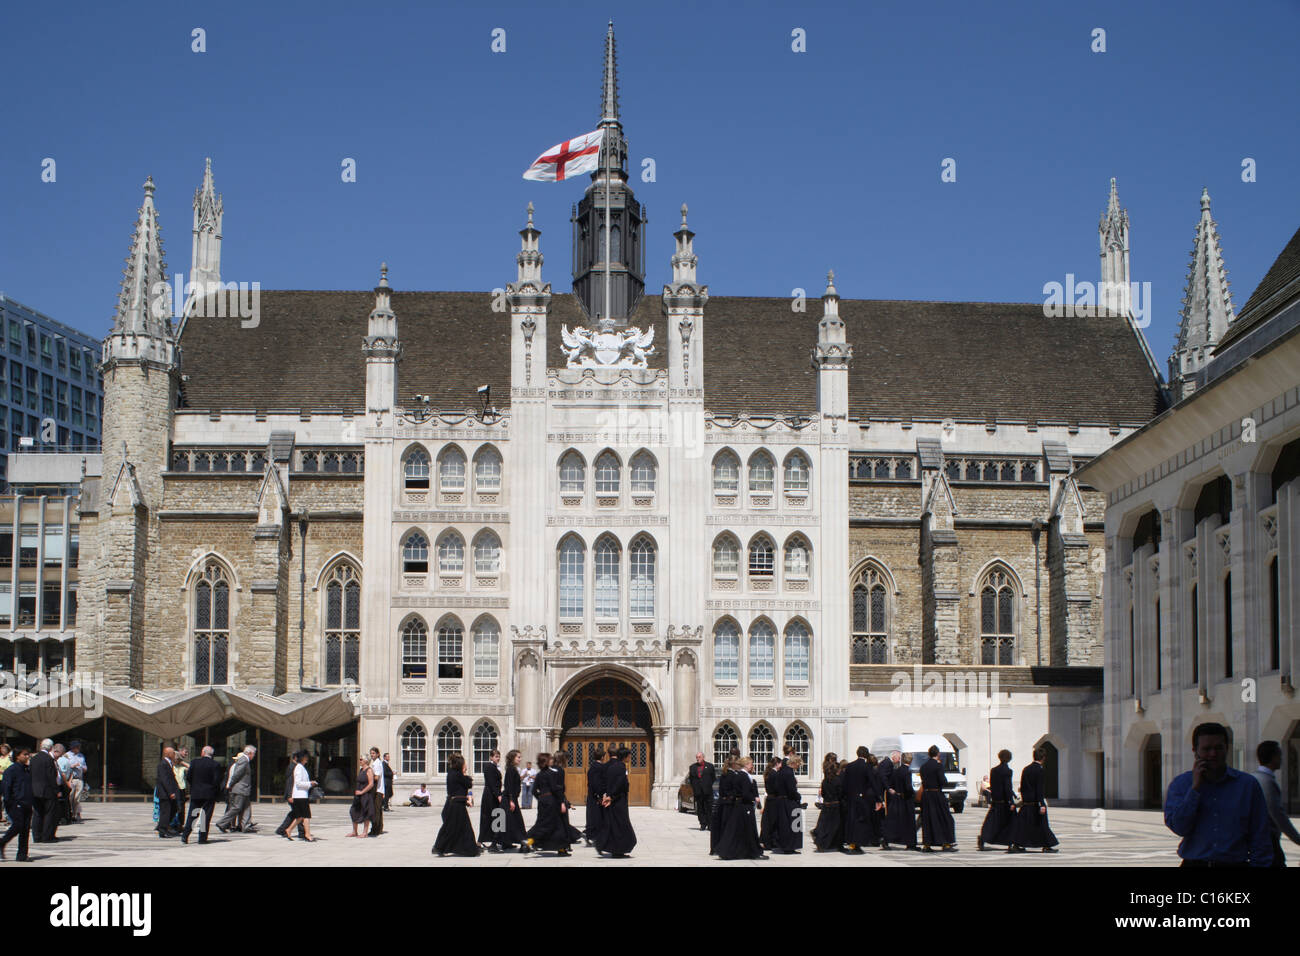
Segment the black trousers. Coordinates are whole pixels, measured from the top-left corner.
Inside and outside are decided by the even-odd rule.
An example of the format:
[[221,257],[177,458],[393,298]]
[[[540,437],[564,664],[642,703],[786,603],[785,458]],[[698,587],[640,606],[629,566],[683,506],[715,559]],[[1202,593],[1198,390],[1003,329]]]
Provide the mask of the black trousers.
[[695,793],[694,797],[695,809],[700,827],[706,829],[710,826],[712,813],[712,806],[713,802],[711,793],[705,794]]
[[32,829],[34,842],[43,843],[53,839],[59,822],[58,813],[58,797],[35,797],[33,805]]
[[1286,868],[1285,857],[1283,853],[1280,833],[1272,837],[1273,851],[1273,861],[1271,865],[1274,868]]
[[172,829],[178,829],[184,827],[186,820],[186,809],[188,801],[188,791],[180,791],[179,799],[174,802],[172,819],[175,825]]
[[202,821],[199,837],[199,842],[203,843],[207,842],[216,802],[214,797],[213,799],[192,801],[182,831],[186,838],[191,833],[196,819],[201,817]]
[[18,847],[17,860],[24,860],[28,858],[29,838],[32,812],[31,808],[11,804],[6,809],[11,821],[11,826],[4,836],[0,838],[0,847],[6,846],[16,836],[18,840]]
[[[287,829],[295,817],[291,802],[290,808],[281,824],[276,829],[276,834],[283,834]],[[297,828],[298,834],[305,838],[305,832],[302,821],[299,821]]]
[[159,833],[168,832],[171,828],[170,824],[175,815],[176,807],[176,801],[169,797],[159,797],[159,811],[157,827],[156,828]]

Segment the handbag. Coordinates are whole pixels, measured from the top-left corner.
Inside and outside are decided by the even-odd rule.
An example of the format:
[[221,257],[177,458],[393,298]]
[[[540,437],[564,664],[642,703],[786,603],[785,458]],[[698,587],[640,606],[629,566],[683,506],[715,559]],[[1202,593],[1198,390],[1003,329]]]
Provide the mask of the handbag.
[[312,786],[309,791],[309,800],[313,803],[319,803],[323,799],[324,793],[323,789],[319,786]]

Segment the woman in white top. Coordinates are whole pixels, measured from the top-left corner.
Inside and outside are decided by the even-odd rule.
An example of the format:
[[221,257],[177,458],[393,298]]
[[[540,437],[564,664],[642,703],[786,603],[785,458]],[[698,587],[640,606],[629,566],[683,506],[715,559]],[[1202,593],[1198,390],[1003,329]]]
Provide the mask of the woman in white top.
[[309,755],[305,749],[294,753],[292,804],[293,820],[284,829],[283,834],[286,839],[292,840],[290,833],[298,823],[302,823],[304,838],[307,842],[314,842],[310,829],[311,812],[310,807],[310,789],[317,783],[310,776],[306,764]]

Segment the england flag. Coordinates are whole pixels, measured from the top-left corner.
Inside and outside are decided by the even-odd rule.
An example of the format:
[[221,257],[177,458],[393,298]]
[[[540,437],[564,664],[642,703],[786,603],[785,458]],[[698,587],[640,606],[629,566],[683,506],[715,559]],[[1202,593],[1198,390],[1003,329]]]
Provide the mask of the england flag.
[[597,130],[563,142],[544,152],[523,174],[523,179],[548,182],[563,180],[598,169],[603,130]]

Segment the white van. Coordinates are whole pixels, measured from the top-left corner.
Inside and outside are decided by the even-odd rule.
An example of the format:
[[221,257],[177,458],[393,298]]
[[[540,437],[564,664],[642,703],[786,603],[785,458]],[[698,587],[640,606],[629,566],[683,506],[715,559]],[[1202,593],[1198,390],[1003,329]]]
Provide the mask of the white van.
[[968,794],[965,769],[959,766],[956,752],[951,743],[942,735],[903,733],[896,736],[876,738],[869,749],[880,759],[887,759],[890,752],[896,750],[913,755],[911,766],[914,788],[921,786],[919,771],[923,763],[929,759],[928,750],[932,745],[939,749],[938,758],[945,774],[948,785],[944,790],[954,813],[961,813]]

